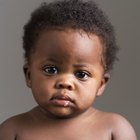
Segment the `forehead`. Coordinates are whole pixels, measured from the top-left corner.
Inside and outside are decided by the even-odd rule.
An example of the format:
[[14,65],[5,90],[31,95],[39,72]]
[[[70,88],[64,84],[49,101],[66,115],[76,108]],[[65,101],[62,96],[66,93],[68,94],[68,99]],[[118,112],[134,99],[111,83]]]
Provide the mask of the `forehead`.
[[55,59],[58,61],[68,61],[66,62],[73,60],[79,62],[92,62],[97,61],[101,62],[102,50],[102,45],[100,40],[99,37],[94,34],[88,34],[83,31],[68,29],[66,30],[52,30],[44,32],[41,34],[35,46],[35,50],[33,54],[34,57],[35,55],[37,59]]

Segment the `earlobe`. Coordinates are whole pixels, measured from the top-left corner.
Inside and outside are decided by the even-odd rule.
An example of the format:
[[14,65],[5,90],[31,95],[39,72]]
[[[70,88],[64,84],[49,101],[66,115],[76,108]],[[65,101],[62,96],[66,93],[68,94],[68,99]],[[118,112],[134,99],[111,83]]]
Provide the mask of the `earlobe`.
[[31,85],[30,74],[30,69],[28,64],[26,63],[25,65],[24,63],[23,70],[26,82],[26,84],[30,89]]
[[101,96],[102,95],[104,91],[108,81],[109,81],[110,77],[110,74],[109,73],[105,73],[103,79],[102,79],[100,87],[97,93],[97,96]]

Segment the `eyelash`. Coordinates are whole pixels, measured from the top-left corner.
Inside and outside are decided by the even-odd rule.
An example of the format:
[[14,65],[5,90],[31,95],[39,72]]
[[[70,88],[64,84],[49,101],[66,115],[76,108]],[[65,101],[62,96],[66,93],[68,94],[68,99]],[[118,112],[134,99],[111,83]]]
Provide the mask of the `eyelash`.
[[75,74],[75,75],[79,80],[84,81],[89,80],[87,79],[91,76],[90,75],[87,71],[80,70],[82,71],[77,71]]
[[[50,65],[46,66],[45,67],[44,65],[43,70],[47,75],[56,75],[58,72],[58,68],[54,66]],[[54,72],[51,71],[52,69],[53,71]]]
[[[56,66],[50,65],[46,65],[48,66],[44,66],[42,70],[44,71],[46,75],[52,76],[58,74],[59,72],[58,68]],[[74,74],[79,80],[84,81],[89,80],[87,79],[92,76],[91,75],[89,72],[83,70],[79,70],[74,73]]]

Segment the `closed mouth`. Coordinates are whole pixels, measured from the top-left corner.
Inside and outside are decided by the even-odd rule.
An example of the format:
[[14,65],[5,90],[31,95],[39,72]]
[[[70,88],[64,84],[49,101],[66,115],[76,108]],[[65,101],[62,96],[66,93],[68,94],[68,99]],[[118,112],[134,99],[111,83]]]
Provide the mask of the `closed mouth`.
[[68,96],[66,95],[57,95],[53,97],[52,97],[50,101],[53,105],[57,106],[66,107],[71,106],[71,103],[72,105],[74,101]]
[[57,95],[53,97],[52,96],[51,100],[55,99],[64,100],[68,100],[72,102],[72,100],[69,96],[65,95]]

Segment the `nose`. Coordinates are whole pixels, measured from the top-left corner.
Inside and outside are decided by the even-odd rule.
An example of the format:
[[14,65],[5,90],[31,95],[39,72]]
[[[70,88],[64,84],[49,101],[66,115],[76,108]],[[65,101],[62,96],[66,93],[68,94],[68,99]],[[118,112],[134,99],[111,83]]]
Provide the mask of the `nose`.
[[75,87],[73,82],[72,81],[72,80],[65,78],[62,79],[57,81],[56,84],[56,88],[59,89],[63,89],[74,90],[74,86]]

